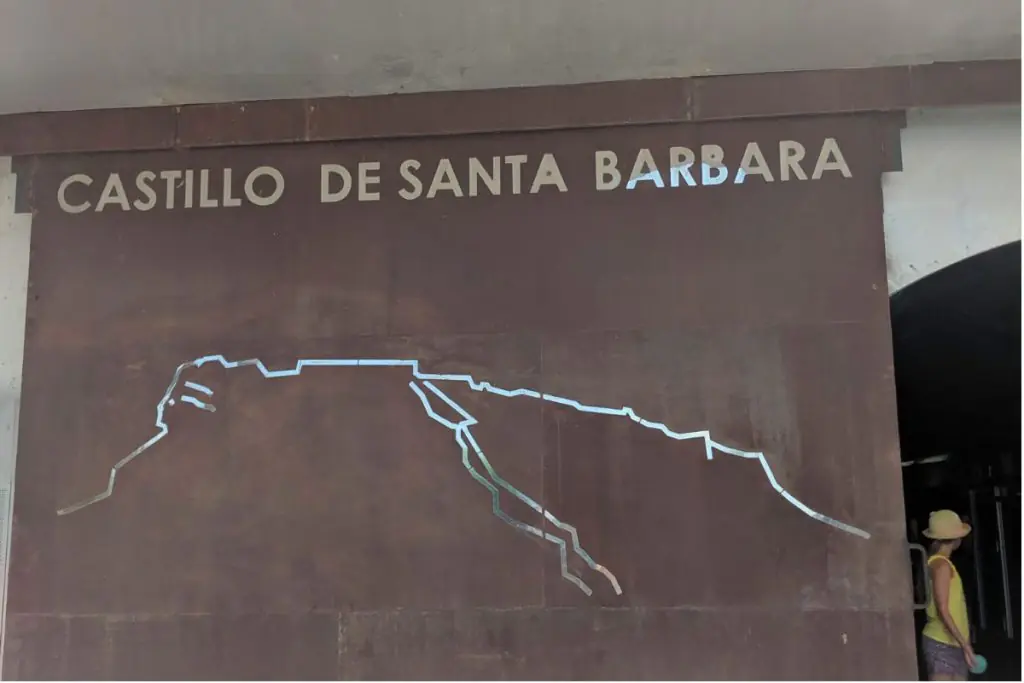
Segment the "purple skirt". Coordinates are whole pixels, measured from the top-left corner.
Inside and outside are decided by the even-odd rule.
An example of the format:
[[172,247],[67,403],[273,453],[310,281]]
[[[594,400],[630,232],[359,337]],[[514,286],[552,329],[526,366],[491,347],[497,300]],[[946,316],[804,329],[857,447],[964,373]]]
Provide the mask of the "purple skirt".
[[960,647],[942,643],[927,637],[922,637],[922,650],[929,675],[943,675],[953,677],[957,679],[967,679],[969,671],[963,651]]

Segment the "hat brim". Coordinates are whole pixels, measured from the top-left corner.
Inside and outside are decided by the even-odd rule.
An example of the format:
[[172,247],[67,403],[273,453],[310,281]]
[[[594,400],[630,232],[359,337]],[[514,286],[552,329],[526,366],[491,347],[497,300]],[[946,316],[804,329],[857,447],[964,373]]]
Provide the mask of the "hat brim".
[[922,534],[928,539],[941,541],[958,540],[964,538],[973,530],[969,524],[963,523],[960,532],[955,532],[951,535],[949,531],[940,535],[935,533],[930,529],[925,529]]

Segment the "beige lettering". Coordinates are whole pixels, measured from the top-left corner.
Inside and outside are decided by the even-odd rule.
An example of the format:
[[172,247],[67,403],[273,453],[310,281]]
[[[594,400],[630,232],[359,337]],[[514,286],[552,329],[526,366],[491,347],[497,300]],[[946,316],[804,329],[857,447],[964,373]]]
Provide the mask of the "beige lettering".
[[97,203],[95,211],[99,212],[103,211],[108,204],[116,204],[123,210],[128,212],[131,208],[122,182],[118,173],[111,173],[108,178],[101,195]]
[[550,185],[556,186],[561,193],[567,192],[568,190],[554,155],[550,153],[545,153],[541,159],[530,190],[530,194],[536,194],[543,186]]
[[615,152],[609,151],[595,151],[595,189],[599,191],[615,190],[621,182],[621,174],[617,167],[617,156]]
[[773,175],[765,158],[757,142],[750,142],[747,145],[740,163],[740,168],[735,177],[734,183],[739,184],[744,182],[745,176],[752,175],[757,175],[762,177],[765,182],[774,182]]
[[[344,200],[349,194],[352,188],[352,177],[349,171],[344,166],[336,164],[322,164],[320,177],[321,181],[321,203],[332,203]],[[341,188],[336,191],[331,191],[331,178],[335,176],[341,178],[342,184]]]
[[[359,201],[378,201],[381,194],[377,191],[370,191],[370,187],[378,185],[380,182],[379,172],[380,168],[380,162],[361,162],[358,166],[359,185],[358,196]],[[372,176],[370,172],[374,172]]]
[[447,191],[452,193],[456,197],[463,197],[463,192],[449,159],[443,158],[438,163],[432,180],[427,192],[426,199],[433,199],[439,191]]
[[143,211],[147,211],[155,208],[157,200],[157,195],[151,184],[156,178],[156,173],[146,170],[140,172],[136,177],[136,188],[146,197],[145,202],[137,198],[132,204],[136,210]]
[[664,188],[664,181],[651,153],[648,148],[642,148],[638,153],[626,186],[627,191],[635,188],[638,182],[643,181],[649,181],[654,183],[657,188]]
[[679,187],[680,177],[689,186],[693,187],[697,185],[691,173],[691,169],[696,159],[693,150],[687,147],[679,146],[670,148],[670,183],[671,187]]
[[[245,194],[249,202],[257,206],[269,206],[277,202],[283,194],[285,186],[285,182],[283,177],[279,170],[270,166],[261,166],[253,170],[247,177],[244,189]],[[255,190],[255,181],[264,176],[269,177],[274,183],[274,190],[266,197],[259,195]]]
[[800,180],[807,180],[807,175],[800,165],[800,162],[804,159],[806,152],[804,146],[799,142],[792,140],[782,140],[779,144],[780,168],[780,181],[789,181],[791,171],[796,178]]
[[839,171],[846,178],[851,178],[852,174],[846,162],[835,138],[830,137],[825,139],[821,149],[811,177],[815,180],[820,179],[822,175],[825,171]]
[[219,206],[218,200],[209,196],[209,169],[201,169],[199,181],[200,188],[199,197],[199,204],[200,208],[215,208]]
[[182,176],[182,172],[179,170],[160,171],[160,178],[165,181],[165,208],[169,210],[174,208],[175,202],[175,192],[178,181]]
[[[728,174],[728,169],[723,165],[724,157],[724,151],[722,147],[714,144],[701,146],[701,158],[702,164],[701,183],[703,186],[714,185],[720,185],[726,181]],[[716,172],[712,176],[712,171]]]
[[190,169],[184,171],[184,190],[183,207],[187,209],[193,207],[194,171]]
[[62,181],[58,188],[57,197],[59,206],[65,213],[76,214],[86,211],[91,207],[91,203],[87,200],[80,204],[70,204],[65,197],[69,186],[76,183],[85,185],[87,187],[91,185],[93,181],[90,176],[83,174],[73,174]]
[[503,158],[507,165],[511,166],[512,172],[511,182],[513,195],[517,195],[521,194],[522,186],[522,168],[528,159],[527,155],[510,155]]
[[481,180],[492,195],[501,195],[500,175],[501,163],[501,157],[495,156],[492,159],[492,167],[489,174],[482,164],[477,158],[473,157],[469,159],[469,167],[468,196],[473,197],[478,196],[478,185]]
[[409,159],[402,162],[400,169],[400,173],[402,177],[409,185],[411,189],[404,188],[399,191],[399,195],[406,200],[414,200],[421,196],[423,189],[423,185],[414,172],[418,170],[421,166],[420,162],[414,159]]
[[233,196],[233,184],[232,177],[233,173],[231,168],[224,168],[223,173],[222,200],[221,203],[223,207],[236,207],[241,206],[241,199],[237,197]]

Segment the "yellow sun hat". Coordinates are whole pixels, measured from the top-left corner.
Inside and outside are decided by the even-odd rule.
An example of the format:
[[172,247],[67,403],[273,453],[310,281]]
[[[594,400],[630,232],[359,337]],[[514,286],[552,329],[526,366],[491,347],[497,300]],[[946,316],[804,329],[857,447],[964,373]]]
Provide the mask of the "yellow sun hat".
[[951,540],[960,539],[968,535],[971,530],[971,526],[963,522],[957,514],[951,510],[939,510],[930,513],[928,528],[922,533],[926,537],[933,540]]

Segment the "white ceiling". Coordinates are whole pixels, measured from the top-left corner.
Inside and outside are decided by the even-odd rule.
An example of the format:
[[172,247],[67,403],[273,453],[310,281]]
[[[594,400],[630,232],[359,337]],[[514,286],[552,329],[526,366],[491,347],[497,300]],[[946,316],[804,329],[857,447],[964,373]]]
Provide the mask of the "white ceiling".
[[0,0],[0,112],[49,110],[514,86],[704,74],[866,66],[1020,57],[1021,0]]

